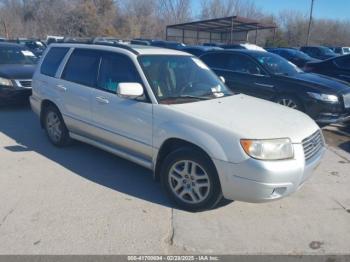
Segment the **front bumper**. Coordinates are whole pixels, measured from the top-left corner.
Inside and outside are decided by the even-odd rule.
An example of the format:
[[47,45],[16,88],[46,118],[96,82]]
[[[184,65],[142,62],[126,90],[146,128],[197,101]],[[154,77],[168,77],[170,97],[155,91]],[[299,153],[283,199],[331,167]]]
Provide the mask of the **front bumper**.
[[301,144],[294,144],[295,158],[291,160],[275,161],[260,161],[251,158],[240,163],[236,164],[218,160],[214,160],[214,164],[216,165],[218,172],[224,197],[228,199],[233,200],[256,203],[265,202],[282,198],[298,190],[303,184],[312,174],[319,164],[323,156],[325,151],[324,147],[312,158],[306,161],[305,160],[303,148]]
[[350,113],[340,114],[322,113],[324,114],[320,114],[315,120],[317,123],[322,124],[330,124],[341,123],[350,121]]
[[13,87],[4,87],[0,86],[0,104],[4,105],[5,104],[13,104],[27,102],[29,97],[32,93],[32,90],[30,89],[21,88]]

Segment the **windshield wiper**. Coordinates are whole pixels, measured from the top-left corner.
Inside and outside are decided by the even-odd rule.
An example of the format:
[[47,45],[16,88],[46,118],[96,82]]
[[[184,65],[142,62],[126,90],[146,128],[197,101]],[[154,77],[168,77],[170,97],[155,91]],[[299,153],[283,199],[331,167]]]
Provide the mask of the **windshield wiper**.
[[203,100],[207,100],[211,98],[199,96],[185,95],[181,95],[179,96],[172,96],[163,98],[162,100],[166,100],[171,99],[171,100],[182,99],[190,99]]

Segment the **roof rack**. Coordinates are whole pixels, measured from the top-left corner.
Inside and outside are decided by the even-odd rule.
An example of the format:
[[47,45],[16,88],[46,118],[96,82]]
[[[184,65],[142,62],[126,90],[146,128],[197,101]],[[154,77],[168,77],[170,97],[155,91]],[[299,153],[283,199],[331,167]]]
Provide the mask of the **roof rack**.
[[99,45],[100,45],[116,47],[128,50],[129,51],[136,55],[139,55],[139,52],[138,52],[134,49],[128,45],[127,44],[123,44],[112,41],[97,41],[92,43],[92,44]]
[[139,55],[139,52],[138,52],[127,44],[122,44],[116,41],[105,40],[101,40],[101,38],[100,37],[92,38],[74,38],[68,37],[70,38],[64,38],[63,40],[55,42],[57,43],[61,43],[80,44],[101,45],[115,47],[121,48],[129,51],[136,55]]

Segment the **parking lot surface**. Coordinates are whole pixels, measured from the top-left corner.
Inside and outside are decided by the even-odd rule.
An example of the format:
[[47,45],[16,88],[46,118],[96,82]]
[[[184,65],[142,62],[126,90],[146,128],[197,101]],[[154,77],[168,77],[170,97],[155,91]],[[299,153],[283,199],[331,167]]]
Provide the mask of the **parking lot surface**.
[[132,163],[90,146],[76,142],[64,149],[55,148],[48,141],[35,115],[26,107],[0,108],[0,254],[183,254],[187,253],[244,254],[350,254],[350,128],[335,126],[329,127],[323,130],[329,145],[325,158],[313,176],[300,191],[283,200],[262,204],[251,204],[239,202],[224,203],[217,210],[195,213],[184,212],[175,208],[167,199],[159,184],[153,181],[151,172]]

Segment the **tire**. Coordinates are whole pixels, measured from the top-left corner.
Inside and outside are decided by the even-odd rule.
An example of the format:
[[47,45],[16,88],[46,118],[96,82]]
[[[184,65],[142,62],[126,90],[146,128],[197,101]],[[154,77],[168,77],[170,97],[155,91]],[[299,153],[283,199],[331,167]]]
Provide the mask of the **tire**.
[[47,135],[49,139],[52,144],[58,147],[63,147],[67,145],[70,141],[69,132],[59,111],[55,106],[49,106],[45,109],[44,116],[44,127]]
[[296,98],[292,96],[286,95],[282,95],[278,97],[275,102],[281,105],[304,112],[304,109],[302,103]]
[[[172,200],[182,209],[190,211],[200,211],[214,208],[222,199],[222,193],[220,183],[216,169],[210,158],[198,150],[191,148],[181,148],[169,154],[164,160],[161,167],[161,183],[171,200]],[[187,165],[187,172],[185,170]]]

